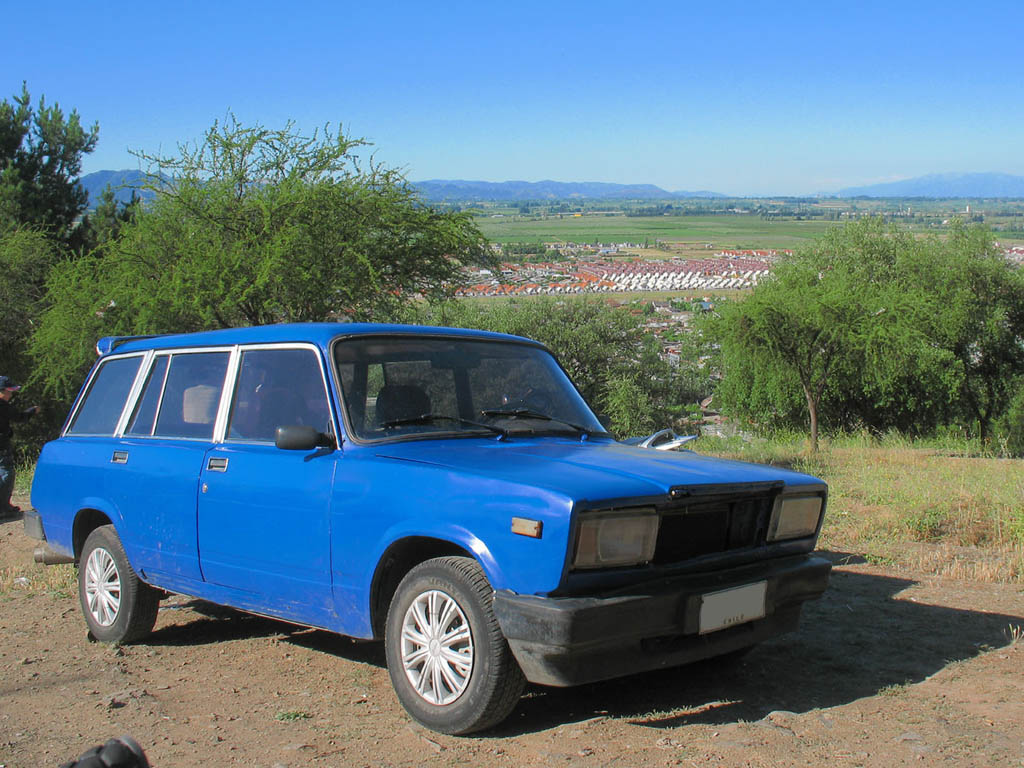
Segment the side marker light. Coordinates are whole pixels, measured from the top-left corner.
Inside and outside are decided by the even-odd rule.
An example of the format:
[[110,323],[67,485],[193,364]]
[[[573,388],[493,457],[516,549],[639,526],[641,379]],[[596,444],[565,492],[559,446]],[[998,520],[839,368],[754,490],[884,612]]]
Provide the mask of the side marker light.
[[513,517],[511,524],[511,531],[516,534],[534,538],[541,538],[542,530],[542,521],[534,520],[526,518]]

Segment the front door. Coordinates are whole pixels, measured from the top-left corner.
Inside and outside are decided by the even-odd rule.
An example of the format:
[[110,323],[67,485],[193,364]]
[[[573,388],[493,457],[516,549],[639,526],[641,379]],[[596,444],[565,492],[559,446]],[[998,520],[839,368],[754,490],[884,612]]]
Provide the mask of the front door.
[[224,442],[211,448],[204,459],[198,495],[198,535],[200,564],[204,581],[236,590],[230,601],[241,607],[321,626],[330,625],[333,613],[330,558],[330,500],[337,455],[334,450],[293,451],[277,449],[273,443],[277,426],[296,425],[312,426],[321,431],[331,431],[329,402],[319,352],[311,346],[243,347]]

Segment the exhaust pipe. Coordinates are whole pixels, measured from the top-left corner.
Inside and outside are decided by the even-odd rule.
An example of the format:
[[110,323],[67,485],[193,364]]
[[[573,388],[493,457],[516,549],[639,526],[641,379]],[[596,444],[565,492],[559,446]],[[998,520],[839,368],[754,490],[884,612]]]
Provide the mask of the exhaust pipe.
[[46,565],[66,564],[76,562],[73,557],[58,552],[45,545],[34,548],[33,554],[34,562]]

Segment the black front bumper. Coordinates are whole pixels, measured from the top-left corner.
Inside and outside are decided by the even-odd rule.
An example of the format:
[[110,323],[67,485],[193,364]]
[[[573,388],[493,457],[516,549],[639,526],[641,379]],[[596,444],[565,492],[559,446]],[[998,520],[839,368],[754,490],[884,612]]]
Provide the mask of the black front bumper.
[[[496,592],[493,610],[515,657],[529,681],[554,686],[576,685],[654,669],[680,665],[743,648],[797,628],[802,602],[819,597],[826,588],[832,563],[815,555],[799,555],[708,573],[673,577],[603,596],[554,598],[518,595],[507,591]],[[699,617],[704,594],[765,581],[765,617],[700,635]]]

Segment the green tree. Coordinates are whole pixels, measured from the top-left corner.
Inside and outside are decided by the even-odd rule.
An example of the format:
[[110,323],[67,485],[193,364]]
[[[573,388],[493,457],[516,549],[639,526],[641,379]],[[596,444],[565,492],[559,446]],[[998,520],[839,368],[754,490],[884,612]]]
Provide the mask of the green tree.
[[[84,128],[76,110],[65,116],[59,105],[48,106],[42,97],[34,108],[24,83],[21,94],[0,103],[0,325],[4,336],[0,351],[0,371],[24,383],[31,375],[31,360],[27,350],[30,337],[45,306],[45,283],[51,267],[67,254],[81,249],[85,232],[76,222],[86,205],[87,196],[78,179],[82,157],[94,149],[98,134],[98,127]],[[29,431],[39,427],[44,420],[34,419]],[[35,402],[39,401],[38,393],[25,393]]]
[[977,426],[977,434],[983,442],[989,440],[993,422],[1006,412],[1017,391],[1020,376],[1024,375],[1024,271],[1012,267],[996,244],[990,231],[982,227],[967,227],[958,221],[953,223],[946,241],[931,240],[914,265],[912,284],[923,298],[932,300],[934,309],[927,318],[921,318],[931,346],[943,350],[951,360],[950,373],[955,377],[957,398],[961,416],[967,424]]
[[3,343],[0,347],[0,372],[22,382],[30,373],[30,361],[25,353],[33,321],[41,312],[45,295],[45,277],[56,258],[54,245],[45,234],[36,230],[24,228],[0,233],[0,324],[4,334]]
[[977,425],[981,435],[987,438],[992,421],[1008,408],[1015,378],[1024,370],[1024,295],[1021,272],[1010,267],[985,229],[954,226],[949,237],[920,239],[884,226],[880,219],[866,219],[830,231],[821,241],[779,264],[772,279],[758,287],[748,300],[724,306],[709,332],[721,343],[719,362],[724,378],[716,394],[727,409],[761,424],[809,424],[812,449],[817,449],[819,425],[924,433],[959,419]]
[[880,402],[900,410],[895,401],[908,383],[907,371],[919,372],[915,354],[924,339],[916,319],[922,308],[913,302],[901,276],[906,274],[905,258],[918,247],[911,235],[886,229],[880,220],[871,219],[830,231],[822,240],[779,264],[772,278],[758,286],[747,300],[721,306],[721,318],[712,331],[719,336],[724,381],[718,392],[726,408],[758,421],[793,422],[800,397],[804,424],[809,427],[811,450],[817,450],[822,416],[833,423],[857,419],[876,427]]
[[418,296],[434,302],[450,295],[462,279],[461,266],[489,260],[484,239],[467,214],[436,211],[422,204],[400,173],[372,161],[362,164],[355,152],[365,144],[330,131],[304,138],[290,123],[282,129],[242,126],[232,116],[225,124],[215,123],[198,143],[181,145],[177,157],[138,155],[150,164],[149,186],[156,198],[122,225],[119,236],[102,244],[93,255],[60,265],[50,278],[50,306],[32,342],[40,377],[49,389],[69,395],[97,337],[112,334],[179,332],[244,325],[337,319],[386,320]]
[[[29,228],[19,228],[0,233],[0,326],[3,330],[3,340],[0,344],[0,372],[23,384],[32,377],[32,360],[28,352],[30,337],[36,320],[45,306],[45,277],[59,257],[60,249],[45,233]],[[23,395],[27,404],[43,405],[43,417],[34,419],[19,428],[20,437],[15,445],[25,458],[45,439],[45,435],[57,427],[67,410],[41,397],[39,393],[28,390]]]
[[81,220],[83,251],[88,252],[118,238],[123,227],[133,219],[141,204],[141,199],[134,191],[129,201],[121,203],[116,200],[113,188],[109,184],[102,192],[95,208]]
[[666,425],[656,423],[656,409],[649,394],[636,379],[620,372],[606,377],[603,383],[602,398],[604,412],[610,420],[616,433],[622,437],[647,435]]
[[80,233],[74,222],[87,207],[87,195],[78,180],[83,155],[93,152],[98,140],[98,124],[85,129],[76,110],[66,115],[57,103],[49,107],[41,97],[37,108],[32,107],[27,85],[23,84],[22,93],[11,101],[0,102],[0,230],[21,226],[30,226],[42,230],[58,241],[73,248],[80,247]]
[[1019,377],[1016,382],[1016,392],[998,426],[1000,438],[1005,446],[1005,451],[1012,456],[1024,457],[1024,377]]

